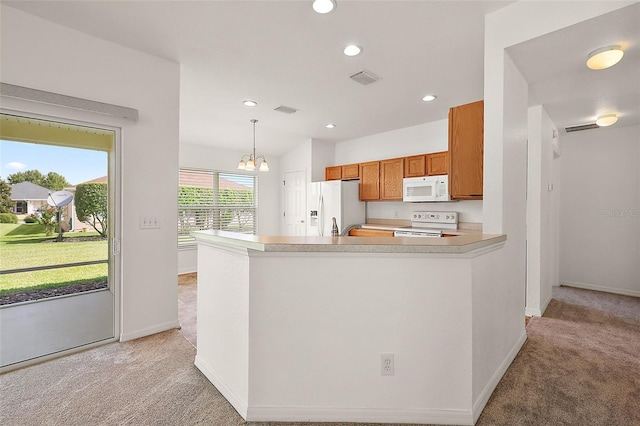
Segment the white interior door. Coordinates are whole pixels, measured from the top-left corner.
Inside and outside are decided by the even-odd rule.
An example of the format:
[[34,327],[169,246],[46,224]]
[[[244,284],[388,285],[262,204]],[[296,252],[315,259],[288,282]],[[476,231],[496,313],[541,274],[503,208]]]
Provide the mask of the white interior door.
[[285,172],[284,187],[284,204],[285,208],[284,215],[284,227],[286,235],[293,236],[306,236],[306,180],[305,171]]
[[[51,285],[52,275],[47,272],[65,270],[69,275],[62,284],[53,283],[54,288],[73,287],[72,292],[40,293],[22,302],[11,301],[0,305],[0,371],[12,369],[33,361],[101,342],[114,340],[116,333],[116,308],[118,249],[116,207],[118,198],[116,176],[116,150],[118,134],[116,129],[103,129],[38,118],[1,114],[2,123],[0,134],[0,140],[30,146],[33,150],[55,147],[80,151],[100,151],[106,173],[106,204],[107,220],[99,227],[107,236],[99,239],[99,248],[89,258],[83,257],[88,249],[71,250],[62,240],[48,245],[57,244],[56,251],[67,251],[64,260],[45,258],[38,260],[39,264],[2,261],[0,272],[5,282],[19,282],[21,274],[33,274],[36,278],[27,278],[23,287],[31,289],[29,279],[36,284]],[[79,288],[75,285],[71,286],[81,274],[80,268],[100,267],[98,278],[92,278],[94,287]],[[73,228],[78,228],[78,218],[70,217],[74,224]],[[11,248],[4,244],[5,255],[10,253]]]

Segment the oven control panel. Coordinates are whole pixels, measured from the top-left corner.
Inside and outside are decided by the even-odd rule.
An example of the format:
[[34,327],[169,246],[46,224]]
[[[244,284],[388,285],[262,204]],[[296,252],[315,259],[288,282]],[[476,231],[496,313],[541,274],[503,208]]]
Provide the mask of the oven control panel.
[[416,211],[412,213],[412,222],[420,224],[458,224],[458,212],[436,212],[420,211]]

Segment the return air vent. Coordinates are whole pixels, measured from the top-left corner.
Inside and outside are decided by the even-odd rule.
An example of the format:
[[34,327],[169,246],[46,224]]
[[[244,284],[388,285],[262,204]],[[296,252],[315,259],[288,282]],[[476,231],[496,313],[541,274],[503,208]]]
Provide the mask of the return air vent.
[[373,83],[379,80],[381,78],[371,72],[366,70],[364,70],[349,76],[352,80],[361,84],[366,85]]
[[276,111],[288,114],[292,114],[298,112],[296,111],[300,111],[298,109],[282,105],[274,109]]
[[596,129],[600,127],[596,124],[594,123],[590,123],[588,124],[578,125],[566,127],[565,130],[568,133],[593,129]]

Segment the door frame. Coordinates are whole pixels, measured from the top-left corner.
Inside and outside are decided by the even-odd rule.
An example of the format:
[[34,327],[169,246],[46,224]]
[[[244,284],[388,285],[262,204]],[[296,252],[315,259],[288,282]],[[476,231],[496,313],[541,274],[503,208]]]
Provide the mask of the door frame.
[[[123,209],[121,184],[122,168],[122,127],[106,124],[103,115],[86,111],[77,111],[55,105],[36,104],[45,107],[45,112],[33,112],[31,111],[43,109],[39,107],[30,108],[31,102],[26,103],[30,106],[22,110],[5,107],[0,107],[0,113],[41,120],[52,121],[72,125],[97,128],[114,132],[114,142],[112,152],[108,152],[108,178],[110,206],[110,212],[109,225],[110,229],[108,245],[109,255],[109,290],[113,295],[113,316],[112,320],[113,336],[102,340],[40,356],[0,367],[0,374],[52,359],[60,357],[110,343],[119,341],[121,333],[121,313],[122,257],[120,246],[122,239],[122,221]],[[90,119],[73,118],[89,113]],[[38,303],[48,299],[33,302]],[[60,297],[74,297],[72,295]]]

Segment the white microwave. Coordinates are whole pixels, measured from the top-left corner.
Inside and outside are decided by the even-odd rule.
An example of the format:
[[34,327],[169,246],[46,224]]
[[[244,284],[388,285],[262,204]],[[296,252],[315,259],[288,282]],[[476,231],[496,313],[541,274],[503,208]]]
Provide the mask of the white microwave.
[[440,175],[436,176],[428,176],[403,179],[403,202],[443,202],[450,201],[448,186],[448,175]]

